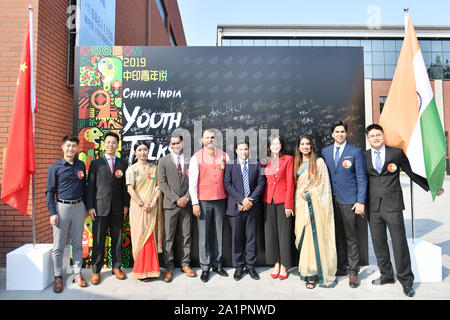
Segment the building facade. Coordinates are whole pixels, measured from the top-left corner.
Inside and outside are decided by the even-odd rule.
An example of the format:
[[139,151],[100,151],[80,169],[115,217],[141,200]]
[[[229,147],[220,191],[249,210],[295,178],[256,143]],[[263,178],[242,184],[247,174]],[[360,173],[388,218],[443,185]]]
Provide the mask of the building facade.
[[[217,46],[319,46],[362,47],[364,54],[364,76],[366,125],[378,121],[388,94],[403,41],[404,33],[404,26],[382,26],[378,29],[370,29],[364,25],[231,25],[226,24],[217,26]],[[416,32],[434,92],[436,103],[447,138],[447,159],[449,154],[448,141],[448,131],[450,131],[450,26],[415,26]]]
[[[25,2],[21,0],[1,0],[0,5],[0,148],[3,154],[6,147],[10,120],[11,119],[21,52],[29,18],[28,5],[34,6],[34,55],[37,112],[35,116],[36,182],[36,225],[37,243],[51,243],[53,239],[45,198],[46,178],[49,165],[62,156],[61,140],[64,135],[73,133],[73,61],[75,49],[75,30],[71,30],[69,22],[74,11],[70,8],[77,5],[77,0],[32,0]],[[158,46],[187,45],[178,5],[176,0],[116,0],[115,33],[115,45],[145,46],[154,45]],[[28,216],[24,216],[0,200],[0,265],[5,265],[7,253],[27,243],[32,243],[31,193],[28,208]],[[0,180],[3,175],[3,157],[0,157]]]

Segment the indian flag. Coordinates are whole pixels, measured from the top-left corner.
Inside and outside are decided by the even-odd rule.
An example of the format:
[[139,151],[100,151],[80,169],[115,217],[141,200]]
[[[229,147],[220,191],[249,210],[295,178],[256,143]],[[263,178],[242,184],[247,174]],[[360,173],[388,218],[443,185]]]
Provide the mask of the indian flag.
[[409,160],[413,171],[417,174],[426,177],[434,201],[436,193],[443,185],[446,164],[445,160],[446,144],[445,136],[421,51],[413,25],[408,15],[405,16],[405,36],[394,76],[388,96],[380,118],[380,125],[384,128],[386,139],[386,144],[403,149]]

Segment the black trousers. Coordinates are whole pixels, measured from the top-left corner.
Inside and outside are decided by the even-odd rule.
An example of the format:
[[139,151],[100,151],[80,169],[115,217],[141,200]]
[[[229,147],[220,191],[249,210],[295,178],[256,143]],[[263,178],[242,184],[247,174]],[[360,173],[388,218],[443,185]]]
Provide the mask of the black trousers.
[[248,269],[254,268],[255,266],[257,256],[256,241],[256,216],[248,213],[241,213],[237,216],[229,216],[232,232],[232,263],[234,268],[244,268],[246,265]]
[[370,216],[369,223],[374,250],[382,278],[387,279],[394,279],[393,270],[391,262],[387,236],[387,227],[392,240],[392,244],[398,280],[404,286],[413,286],[414,276],[411,267],[411,262],[404,223],[403,214],[401,211],[390,212],[385,209],[383,205],[383,201],[381,201],[379,211],[371,211]]
[[292,250],[293,228],[293,218],[291,217],[287,218],[285,214],[285,209],[284,204],[270,204],[264,203],[264,221],[265,241],[266,263],[271,264],[279,263],[288,268],[292,266]]
[[92,226],[93,236],[92,265],[93,273],[100,273],[101,269],[104,264],[106,232],[109,226],[111,239],[111,252],[112,268],[120,268],[122,256],[121,257],[123,219],[123,215],[113,215],[111,213],[107,216],[96,216]]
[[352,209],[353,205],[341,204],[335,194],[333,198],[335,225],[335,233],[337,254],[338,270],[346,270],[346,266],[348,265],[348,272],[353,275],[357,275],[359,271],[359,246],[357,226],[357,219],[362,219]]

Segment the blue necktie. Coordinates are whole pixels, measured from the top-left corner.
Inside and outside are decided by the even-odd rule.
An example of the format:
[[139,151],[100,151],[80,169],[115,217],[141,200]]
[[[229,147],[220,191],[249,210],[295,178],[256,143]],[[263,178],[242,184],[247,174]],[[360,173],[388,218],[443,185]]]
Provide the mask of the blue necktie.
[[340,147],[336,147],[335,157],[334,161],[335,159],[335,167],[337,168],[339,160],[339,151]]
[[379,151],[375,151],[376,154],[375,165],[377,171],[380,175],[382,168],[382,164],[381,155],[380,157],[381,152]]
[[248,172],[247,161],[244,162],[243,173],[243,181],[244,187],[245,197],[248,197],[250,193],[249,181],[248,176]]

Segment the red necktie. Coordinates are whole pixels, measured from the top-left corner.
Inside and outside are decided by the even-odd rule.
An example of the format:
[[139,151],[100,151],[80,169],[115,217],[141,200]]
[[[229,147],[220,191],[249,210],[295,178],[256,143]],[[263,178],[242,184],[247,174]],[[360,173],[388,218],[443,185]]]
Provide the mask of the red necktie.
[[113,173],[114,169],[114,167],[113,158],[107,158],[110,160],[108,160],[111,172]]
[[182,178],[182,170],[180,162],[180,158],[178,155],[177,160],[177,171],[179,178],[181,184]]

